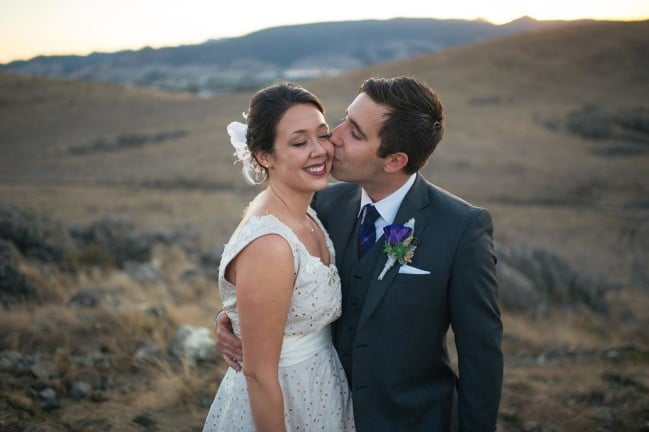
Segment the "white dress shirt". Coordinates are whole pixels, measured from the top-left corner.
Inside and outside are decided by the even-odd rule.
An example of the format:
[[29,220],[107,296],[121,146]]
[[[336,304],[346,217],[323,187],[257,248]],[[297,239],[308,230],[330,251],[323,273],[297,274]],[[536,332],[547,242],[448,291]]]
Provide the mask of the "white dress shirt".
[[376,236],[377,241],[383,234],[383,229],[384,227],[393,223],[399,208],[403,200],[415,181],[416,177],[416,172],[410,176],[410,177],[402,186],[391,194],[377,202],[373,202],[365,190],[363,188],[358,216],[366,204],[373,204],[380,216],[375,222]]

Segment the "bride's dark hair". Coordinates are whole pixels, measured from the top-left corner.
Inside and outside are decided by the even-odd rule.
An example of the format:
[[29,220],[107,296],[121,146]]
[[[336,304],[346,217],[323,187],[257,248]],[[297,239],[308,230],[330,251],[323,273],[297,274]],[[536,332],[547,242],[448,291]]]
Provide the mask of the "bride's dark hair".
[[297,104],[312,104],[324,115],[325,109],[319,98],[309,91],[298,85],[290,82],[278,82],[260,90],[252,97],[247,115],[247,126],[246,140],[249,151],[253,156],[258,151],[273,153],[273,147],[278,125],[282,117],[288,109]]

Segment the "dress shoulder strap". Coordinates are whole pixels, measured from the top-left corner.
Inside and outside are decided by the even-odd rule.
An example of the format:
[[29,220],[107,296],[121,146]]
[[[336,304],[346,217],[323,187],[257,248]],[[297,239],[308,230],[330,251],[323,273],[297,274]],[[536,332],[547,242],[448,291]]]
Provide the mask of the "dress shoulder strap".
[[285,239],[289,245],[293,256],[294,270],[297,274],[299,267],[299,258],[298,247],[300,243],[298,238],[290,228],[273,215],[265,215],[263,216],[253,216],[244,224],[237,228],[226,245],[220,262],[219,275],[223,277],[224,272],[230,262],[248,245],[253,241],[260,237],[271,234],[279,235]]

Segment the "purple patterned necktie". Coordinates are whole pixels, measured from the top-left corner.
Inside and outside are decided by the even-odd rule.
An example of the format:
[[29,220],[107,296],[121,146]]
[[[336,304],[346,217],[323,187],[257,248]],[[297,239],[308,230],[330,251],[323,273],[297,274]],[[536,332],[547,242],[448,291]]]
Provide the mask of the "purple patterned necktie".
[[361,225],[359,231],[359,243],[358,247],[359,259],[363,257],[366,252],[372,247],[376,240],[376,231],[375,222],[378,218],[380,216],[375,207],[371,203],[364,206],[364,213]]

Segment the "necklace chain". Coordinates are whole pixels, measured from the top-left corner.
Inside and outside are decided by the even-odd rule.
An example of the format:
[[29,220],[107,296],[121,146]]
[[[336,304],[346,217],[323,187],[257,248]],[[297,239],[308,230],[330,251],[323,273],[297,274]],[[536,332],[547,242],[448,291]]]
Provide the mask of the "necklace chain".
[[[290,209],[286,203],[279,195],[276,191],[271,183],[269,181],[269,186],[273,193],[285,207],[288,211],[290,216]],[[314,232],[314,227],[313,229],[312,223],[309,222],[310,218],[308,215],[306,215],[307,219],[305,223],[306,228],[312,233]]]

